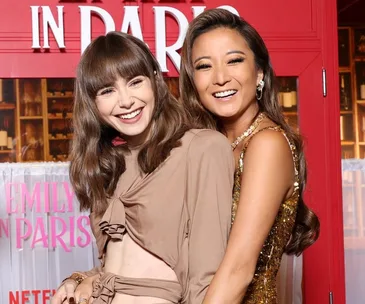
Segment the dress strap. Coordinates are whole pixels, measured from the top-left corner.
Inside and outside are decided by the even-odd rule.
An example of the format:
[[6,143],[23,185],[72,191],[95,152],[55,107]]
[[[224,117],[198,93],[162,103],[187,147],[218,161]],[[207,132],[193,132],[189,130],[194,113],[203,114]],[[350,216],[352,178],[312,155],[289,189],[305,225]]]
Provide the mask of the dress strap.
[[239,161],[239,170],[242,174],[243,168],[243,163],[244,155],[250,142],[254,136],[263,131],[267,130],[271,130],[275,131],[280,132],[283,134],[287,141],[289,145],[291,151],[294,164],[295,180],[295,191],[299,185],[299,161],[298,154],[296,148],[294,144],[288,137],[284,130],[279,126],[269,126],[264,128],[263,128],[252,134],[245,144],[240,154]]

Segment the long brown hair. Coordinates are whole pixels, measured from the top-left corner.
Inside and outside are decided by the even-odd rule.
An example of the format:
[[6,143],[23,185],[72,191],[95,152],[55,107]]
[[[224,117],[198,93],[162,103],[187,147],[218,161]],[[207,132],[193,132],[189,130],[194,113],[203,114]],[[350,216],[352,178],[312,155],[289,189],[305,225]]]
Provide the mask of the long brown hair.
[[268,118],[281,127],[286,133],[288,137],[295,145],[298,153],[299,161],[299,173],[300,183],[299,188],[300,194],[296,219],[294,228],[289,242],[286,247],[286,253],[299,255],[305,249],[315,242],[319,235],[320,225],[319,220],[315,213],[306,206],[303,200],[303,191],[305,187],[307,177],[306,170],[306,164],[303,149],[303,145],[301,137],[289,126],[285,120],[277,98],[278,89],[276,77],[272,67],[268,51],[263,40],[258,33],[251,25],[241,18],[224,9],[212,9],[204,12],[197,17],[190,23],[183,46],[181,56],[180,79],[180,96],[193,122],[202,128],[206,127],[223,131],[219,118],[214,115],[204,108],[199,100],[198,94],[194,82],[192,55],[192,50],[195,40],[201,35],[214,29],[223,27],[235,30],[243,37],[254,54],[255,58],[256,68],[263,70],[265,85],[262,97],[259,103],[260,111],[264,112]]
[[105,123],[100,116],[95,101],[96,95],[99,90],[114,83],[120,77],[129,80],[139,75],[147,76],[151,81],[155,99],[155,106],[151,124],[150,137],[142,147],[138,155],[138,163],[143,172],[150,173],[166,159],[172,149],[180,145],[180,139],[189,128],[184,109],[170,93],[165,83],[157,61],[148,48],[145,43],[134,37],[120,32],[111,32],[104,36],[100,36],[91,43],[84,52],[78,66],[75,84],[75,96],[73,112],[73,122],[74,136],[71,149],[70,179],[79,202],[81,209],[92,209],[97,215],[101,215],[107,208],[107,199],[113,195],[120,176],[126,168],[123,154],[128,152],[128,144],[119,146],[113,146],[112,140],[119,135],[117,131]]

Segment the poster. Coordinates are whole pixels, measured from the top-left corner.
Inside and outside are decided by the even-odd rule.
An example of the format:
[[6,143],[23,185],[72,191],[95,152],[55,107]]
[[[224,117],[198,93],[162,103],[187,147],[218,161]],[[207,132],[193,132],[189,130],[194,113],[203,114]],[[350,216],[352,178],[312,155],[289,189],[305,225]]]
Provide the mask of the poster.
[[87,270],[97,265],[97,250],[91,233],[88,212],[79,212],[79,206],[71,187],[68,172],[68,163],[29,163],[0,164],[0,259],[1,263],[0,282],[0,304],[48,304],[52,295],[62,280],[76,270]]

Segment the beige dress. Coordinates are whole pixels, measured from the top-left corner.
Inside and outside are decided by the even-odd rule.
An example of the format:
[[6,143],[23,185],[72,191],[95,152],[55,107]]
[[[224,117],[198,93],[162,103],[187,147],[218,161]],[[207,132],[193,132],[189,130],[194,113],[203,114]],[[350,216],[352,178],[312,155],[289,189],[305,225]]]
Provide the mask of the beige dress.
[[211,130],[190,130],[183,136],[181,146],[172,150],[169,157],[151,174],[141,174],[136,163],[136,152],[126,155],[127,171],[120,177],[114,197],[110,201],[108,207],[102,219],[97,219],[91,214],[91,224],[97,243],[102,264],[107,242],[112,239],[121,240],[126,234],[140,246],[166,263],[175,273],[178,281],[163,280],[147,278],[137,278],[123,277],[110,273],[104,273],[94,283],[93,297],[97,300],[93,303],[111,303],[116,292],[134,296],[147,296],[160,298],[176,303],[200,304],[211,281],[224,255],[230,231],[233,181],[234,171],[234,161],[230,145],[225,137],[219,133]]

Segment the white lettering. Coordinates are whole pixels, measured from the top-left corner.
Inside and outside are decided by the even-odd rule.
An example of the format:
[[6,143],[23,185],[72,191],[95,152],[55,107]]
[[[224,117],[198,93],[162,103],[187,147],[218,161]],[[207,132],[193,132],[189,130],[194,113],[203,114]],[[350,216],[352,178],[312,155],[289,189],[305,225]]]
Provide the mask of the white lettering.
[[97,13],[101,18],[105,25],[105,29],[106,29],[105,33],[107,33],[111,31],[115,31],[115,25],[113,19],[109,13],[105,10],[101,8],[94,6],[79,6],[81,18],[81,52],[83,52],[90,43],[91,41],[91,12]]
[[63,6],[57,6],[58,18],[59,25],[57,26],[56,22],[49,7],[47,6],[42,6],[43,16],[43,27],[44,43],[43,47],[46,48],[50,48],[49,43],[48,26],[51,30],[55,38],[59,48],[65,48],[64,39],[63,13]]
[[204,6],[192,6],[193,16],[193,18],[195,18],[203,12],[204,12],[204,11],[206,7]]
[[[173,7],[167,6],[154,6],[153,9],[155,16],[155,55],[160,65],[163,72],[168,72],[167,63],[168,56],[178,71],[179,70],[181,57],[177,51],[181,49],[188,25],[187,17],[179,10]],[[97,14],[101,19],[105,26],[105,33],[115,30],[115,23],[111,15],[105,10],[97,6],[80,6],[79,7],[80,12],[81,54],[91,42],[92,15]],[[49,29],[52,31],[59,48],[65,48],[64,35],[64,29],[63,6],[57,6],[58,18],[58,25],[53,15],[49,6],[41,6],[43,14],[43,28],[44,40],[43,47],[49,49]],[[144,40],[141,23],[139,17],[139,6],[129,6],[125,5],[123,19],[120,32],[129,33],[143,41]],[[39,6],[30,6],[31,10],[32,24],[32,48],[36,49],[41,48],[40,35]],[[171,45],[167,46],[166,19],[167,14],[171,15],[176,21],[178,26],[178,36],[176,41]],[[191,6],[193,19],[200,15],[206,8],[206,6]],[[239,16],[238,12],[234,7],[227,5],[218,6]]]
[[225,9],[238,16],[239,16],[239,14],[237,10],[233,7],[228,5],[225,5],[217,7],[220,8]]
[[131,34],[136,37],[143,41],[143,35],[138,13],[138,6],[124,6],[125,14],[124,12],[124,17],[122,25],[121,32],[128,33],[128,32],[129,26],[131,30]]
[[[167,65],[167,54],[175,66],[179,71],[180,63],[180,56],[177,51],[182,47],[183,42],[188,25],[188,21],[184,14],[178,10],[171,7],[160,6],[158,7],[154,7],[155,15],[155,28],[156,50],[156,58],[160,64],[162,72],[168,72]],[[170,14],[177,20],[179,27],[179,33],[177,41],[171,46],[166,46],[166,22],[165,18],[166,12]]]
[[32,20],[32,48],[40,48],[39,29],[39,17],[38,10],[39,6],[31,6]]

